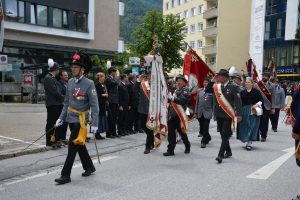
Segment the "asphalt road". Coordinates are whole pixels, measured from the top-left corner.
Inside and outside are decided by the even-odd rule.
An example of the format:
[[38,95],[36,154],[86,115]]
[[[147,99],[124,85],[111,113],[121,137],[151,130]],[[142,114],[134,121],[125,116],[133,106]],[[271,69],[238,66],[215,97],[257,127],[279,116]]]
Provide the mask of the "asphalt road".
[[[233,157],[225,160],[222,164],[217,164],[215,160],[221,140],[214,123],[211,127],[212,140],[205,150],[200,148],[200,140],[197,136],[198,125],[194,122],[191,127],[189,136],[192,144],[190,155],[183,154],[184,148],[182,143],[177,145],[174,157],[163,157],[162,153],[166,151],[166,143],[158,150],[154,150],[148,155],[143,154],[144,147],[142,145],[145,138],[144,134],[131,135],[122,139],[106,140],[98,145],[104,144],[111,149],[113,145],[115,150],[102,156],[102,164],[95,164],[97,170],[95,174],[87,178],[81,177],[82,169],[80,163],[76,163],[71,176],[72,182],[65,185],[56,185],[54,181],[59,175],[66,152],[66,149],[41,153],[36,155],[31,155],[0,161],[2,177],[6,174],[11,173],[7,178],[0,181],[0,200],[58,199],[71,200],[77,199],[94,200],[102,199],[111,200],[150,200],[157,199],[172,200],[177,199],[194,200],[282,200],[295,198],[300,192],[298,184],[300,176],[299,169],[296,165],[293,155],[293,141],[290,135],[290,128],[280,123],[277,134],[269,131],[267,143],[255,142],[253,150],[249,152],[243,148],[243,144],[233,137],[231,142]],[[27,169],[21,173],[17,173],[26,162]],[[128,142],[133,145],[122,148],[118,148]],[[93,146],[89,144],[89,150],[94,153]],[[42,162],[47,162],[48,159],[49,164],[38,165]],[[35,170],[30,170],[30,166]]]

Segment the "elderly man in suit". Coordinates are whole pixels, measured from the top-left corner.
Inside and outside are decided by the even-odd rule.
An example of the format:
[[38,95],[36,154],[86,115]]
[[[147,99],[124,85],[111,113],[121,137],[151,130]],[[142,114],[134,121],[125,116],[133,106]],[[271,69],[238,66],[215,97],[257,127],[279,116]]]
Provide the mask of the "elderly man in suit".
[[206,146],[209,142],[211,139],[211,137],[209,133],[209,126],[213,113],[213,94],[212,83],[207,77],[203,82],[203,88],[199,90],[197,96],[195,110],[197,119],[198,119],[200,127],[199,136],[200,134],[203,136],[201,142],[201,148],[206,148]]

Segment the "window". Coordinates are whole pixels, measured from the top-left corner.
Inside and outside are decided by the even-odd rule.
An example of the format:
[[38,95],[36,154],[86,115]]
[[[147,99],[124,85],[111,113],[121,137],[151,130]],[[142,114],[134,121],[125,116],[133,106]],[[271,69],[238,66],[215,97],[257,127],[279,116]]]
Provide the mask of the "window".
[[191,8],[191,17],[194,17],[196,14],[196,8],[194,7],[195,8]]
[[18,11],[17,13],[18,9],[17,4],[17,0],[6,0],[5,3],[6,8],[5,9],[5,15],[7,20],[10,21],[17,21]]
[[165,5],[165,9],[168,10],[169,8],[169,3],[168,1]]
[[175,4],[175,0],[171,0],[171,8],[174,8]]
[[271,39],[270,38],[270,21],[266,21],[265,26],[265,35],[264,39],[267,40]]
[[68,11],[65,11],[64,9],[63,14],[63,28],[69,29],[67,28],[69,28],[68,17]]
[[197,29],[198,31],[202,31],[203,29],[203,23],[198,23],[197,25]]
[[185,10],[184,13],[183,17],[184,15],[184,19],[187,18],[188,18],[188,10]]
[[181,0],[177,0],[177,5],[181,5]]
[[282,19],[280,18],[281,19],[277,19],[277,23],[276,34],[276,38],[281,38],[282,36]]
[[20,22],[24,23],[25,21],[25,5],[24,1],[18,1],[18,22]]
[[182,31],[183,34],[187,34],[188,32],[188,27],[185,27]]
[[190,44],[191,48],[195,48],[195,42],[194,41],[190,41]]
[[202,14],[203,13],[203,9],[202,5],[199,5],[198,8],[198,14]]
[[30,23],[32,24],[36,24],[36,9],[34,4],[31,4],[30,7],[30,14],[31,12],[30,19]]
[[63,28],[62,27],[62,23],[63,19],[62,14],[63,13],[61,9],[55,8],[53,8],[53,27]]
[[184,3],[187,3],[187,0],[184,0]]
[[37,24],[40,25],[47,26],[48,24],[48,11],[47,6],[37,5],[36,8],[37,12],[36,10],[37,16]]
[[202,48],[203,47],[203,43],[202,40],[197,40],[197,48]]
[[190,33],[194,33],[195,31],[195,25],[193,24],[194,25],[190,25]]
[[293,57],[293,64],[298,64],[299,62],[299,46],[297,45],[294,46]]
[[284,47],[281,48],[280,62],[280,66],[285,66],[286,65],[287,53],[287,49]]
[[83,13],[75,12],[73,12],[73,30],[84,32],[87,32],[87,14]]

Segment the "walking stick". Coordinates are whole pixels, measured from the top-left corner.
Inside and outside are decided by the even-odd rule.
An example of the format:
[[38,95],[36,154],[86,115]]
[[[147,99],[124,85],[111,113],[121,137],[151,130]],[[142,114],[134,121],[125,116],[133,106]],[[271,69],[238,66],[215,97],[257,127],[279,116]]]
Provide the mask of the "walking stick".
[[101,164],[100,160],[100,156],[98,150],[96,139],[96,133],[94,133],[94,142],[96,150],[98,160],[99,166]]
[[24,149],[22,150],[24,151],[34,144],[36,142],[41,139],[41,138],[49,133],[51,133],[49,132],[56,128],[54,125],[53,127],[39,137],[33,142]]

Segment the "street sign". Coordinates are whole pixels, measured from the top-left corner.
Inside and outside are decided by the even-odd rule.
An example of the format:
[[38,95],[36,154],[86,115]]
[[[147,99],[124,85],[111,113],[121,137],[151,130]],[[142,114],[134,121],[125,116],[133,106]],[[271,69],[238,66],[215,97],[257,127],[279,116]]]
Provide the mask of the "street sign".
[[32,84],[33,82],[33,73],[31,72],[25,72],[23,75],[23,83],[26,84]]
[[130,57],[129,60],[129,65],[140,65],[140,58],[138,57]]
[[0,64],[0,71],[4,72],[11,71],[12,71],[12,64]]
[[7,55],[0,55],[0,64],[7,64],[7,59],[8,61],[7,56]]

